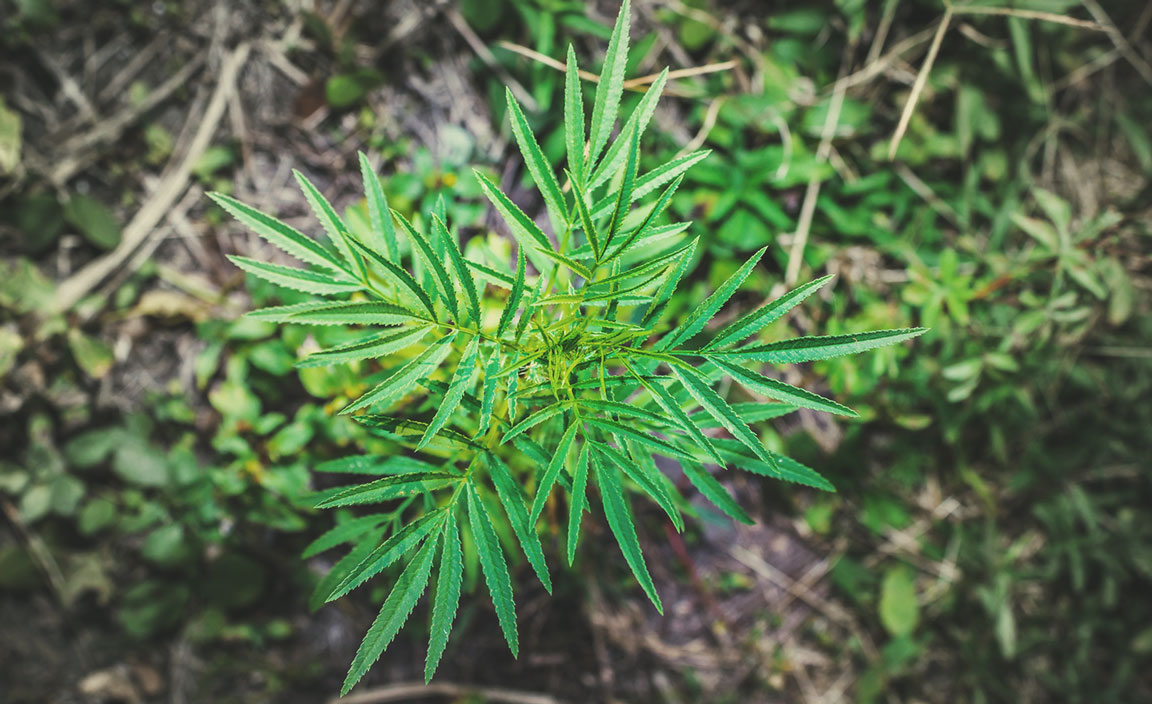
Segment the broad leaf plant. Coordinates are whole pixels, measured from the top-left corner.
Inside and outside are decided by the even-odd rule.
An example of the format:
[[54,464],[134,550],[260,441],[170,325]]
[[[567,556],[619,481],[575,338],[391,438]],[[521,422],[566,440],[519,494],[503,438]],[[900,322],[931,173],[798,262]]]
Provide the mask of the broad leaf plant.
[[[445,649],[459,603],[464,570],[462,534],[467,532],[509,648],[519,653],[513,586],[504,549],[516,543],[545,590],[553,587],[538,527],[548,501],[568,512],[561,525],[569,564],[575,558],[583,516],[598,504],[629,568],[657,610],[663,610],[638,541],[630,496],[644,493],[682,531],[684,499],[654,459],[675,463],[697,491],[726,515],[748,524],[752,521],[712,473],[730,468],[832,491],[826,479],[795,460],[766,449],[752,426],[803,407],[853,417],[849,407],[760,373],[763,364],[796,364],[856,353],[916,337],[922,328],[758,342],[758,333],[829,282],[829,276],[804,284],[713,332],[707,325],[752,272],[765,250],[755,253],[713,293],[678,321],[662,316],[698,245],[686,222],[660,224],[685,171],[709,153],[697,150],[642,173],[639,147],[667,78],[667,69],[654,81],[614,137],[628,48],[629,2],[623,2],[587,121],[575,55],[569,46],[563,112],[567,164],[559,175],[543,153],[518,102],[506,94],[512,132],[547,212],[551,235],[484,175],[477,173],[481,188],[518,243],[515,267],[466,259],[441,204],[422,230],[388,205],[380,182],[363,153],[359,157],[372,234],[358,238],[316,187],[298,172],[296,178],[328,237],[317,240],[224,194],[211,194],[216,203],[268,242],[310,266],[293,268],[237,256],[230,260],[250,275],[318,297],[313,301],[250,312],[261,320],[295,324],[363,326],[364,338],[314,353],[301,366],[331,365],[377,359],[385,372],[373,388],[340,411],[404,449],[401,453],[351,456],[319,465],[315,471],[350,475],[359,481],[321,494],[318,508],[383,505],[388,509],[345,521],[315,541],[306,557],[346,543],[353,546],[317,587],[320,603],[338,599],[393,565],[404,566],[351,664],[342,692],[349,691],[389,646],[426,590],[433,591],[425,677],[431,679]],[[774,403],[729,403],[715,387],[725,378]],[[411,413],[413,396],[433,400],[431,416]],[[402,257],[401,237],[408,239],[411,262]]]

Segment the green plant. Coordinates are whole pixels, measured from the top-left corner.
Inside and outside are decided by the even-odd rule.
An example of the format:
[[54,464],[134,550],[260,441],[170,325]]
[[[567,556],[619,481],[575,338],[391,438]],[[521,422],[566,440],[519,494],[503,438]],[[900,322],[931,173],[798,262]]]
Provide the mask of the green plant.
[[[279,285],[326,298],[256,311],[253,318],[280,323],[380,326],[388,330],[312,354],[299,363],[306,367],[395,358],[395,364],[370,377],[373,387],[343,409],[371,431],[408,451],[347,457],[318,466],[316,470],[380,478],[320,492],[318,508],[400,502],[389,512],[345,520],[310,546],[309,555],[349,542],[354,546],[317,588],[323,602],[338,599],[395,563],[407,562],[356,655],[342,689],[351,690],[394,638],[427,587],[439,554],[425,676],[430,679],[444,651],[458,605],[463,571],[461,532],[468,532],[509,648],[518,653],[512,582],[501,544],[518,544],[545,589],[552,585],[536,523],[557,484],[568,497],[567,558],[572,562],[591,487],[598,489],[609,527],[638,582],[659,611],[661,604],[642,555],[625,488],[647,494],[680,530],[682,499],[653,456],[673,459],[702,494],[733,519],[751,521],[704,465],[735,466],[757,474],[831,490],[831,485],[809,467],[767,449],[750,426],[803,407],[852,417],[853,410],[748,368],[746,362],[792,364],[837,357],[907,340],[924,331],[916,328],[744,344],[831,280],[825,277],[801,286],[722,328],[701,346],[690,346],[754,269],[765,249],[748,258],[715,292],[673,326],[662,322],[662,313],[691,260],[698,240],[683,237],[688,223],[658,224],[686,170],[708,154],[698,151],[639,174],[639,144],[668,75],[659,76],[611,143],[625,73],[629,21],[626,1],[613,31],[587,134],[575,56],[569,48],[564,103],[567,166],[563,185],[544,156],[516,99],[507,97],[512,130],[547,211],[556,242],[487,178],[477,173],[481,188],[519,243],[514,271],[496,257],[484,264],[464,257],[440,200],[425,231],[388,207],[379,181],[362,154],[361,165],[371,223],[370,237],[356,237],[314,186],[300,173],[296,178],[330,239],[325,245],[223,194],[212,195],[219,205],[271,243],[315,268],[306,271],[234,256],[239,268]],[[712,387],[721,377],[780,403],[730,403]],[[411,245],[412,273],[404,267],[396,225]],[[502,297],[477,288],[476,278],[508,293]],[[724,428],[733,438],[716,437],[713,428]],[[655,200],[633,206],[662,187]]]

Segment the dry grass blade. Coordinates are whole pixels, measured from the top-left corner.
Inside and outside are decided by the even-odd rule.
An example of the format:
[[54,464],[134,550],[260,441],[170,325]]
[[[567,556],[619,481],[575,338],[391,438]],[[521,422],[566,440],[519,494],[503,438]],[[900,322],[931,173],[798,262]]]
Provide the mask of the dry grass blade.
[[1146,82],[1152,85],[1152,66],[1138,53],[1134,49],[1096,0],[1082,0],[1084,5],[1098,22],[1097,28],[1105,32],[1113,43],[1118,51],[1137,71]]
[[1043,21],[1067,25],[1095,31],[1106,31],[1104,27],[1097,23],[1048,12],[1010,8],[975,6],[954,7],[955,14],[1009,16],[1024,19]]
[[938,53],[944,36],[950,24],[954,9],[949,4],[934,36],[926,58],[917,76],[910,95],[906,103],[895,132],[889,145],[888,160],[894,159],[900,142],[906,130],[919,98]]

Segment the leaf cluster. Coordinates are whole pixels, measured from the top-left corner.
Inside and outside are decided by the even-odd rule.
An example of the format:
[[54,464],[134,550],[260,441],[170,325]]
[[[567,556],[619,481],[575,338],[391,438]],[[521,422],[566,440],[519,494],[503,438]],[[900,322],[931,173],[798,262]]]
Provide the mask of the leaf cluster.
[[[343,409],[371,432],[409,449],[406,454],[353,456],[318,466],[317,471],[353,475],[359,481],[320,493],[318,508],[387,504],[390,510],[344,521],[309,547],[308,556],[346,543],[353,546],[317,588],[317,603],[336,600],[393,565],[404,566],[355,657],[342,691],[349,691],[391,643],[426,589],[434,591],[426,675],[430,680],[446,646],[461,594],[464,546],[475,553],[509,648],[518,653],[514,594],[505,548],[516,544],[546,590],[553,585],[537,526],[548,503],[566,504],[566,553],[574,561],[582,522],[595,497],[628,565],[657,610],[662,608],[638,541],[630,494],[645,494],[682,530],[684,499],[656,462],[677,463],[694,486],[724,513],[746,523],[751,521],[708,467],[731,468],[827,490],[833,487],[811,468],[766,449],[751,426],[803,407],[852,417],[850,408],[762,373],[764,364],[796,364],[856,353],[910,339],[923,331],[911,329],[757,342],[758,333],[829,282],[829,276],[801,286],[710,333],[707,326],[746,280],[765,251],[758,251],[682,320],[664,321],[665,306],[688,269],[697,245],[685,222],[660,223],[685,171],[708,154],[696,151],[649,169],[641,168],[640,144],[668,76],[662,73],[614,137],[628,51],[629,3],[623,2],[587,121],[576,59],[569,47],[564,100],[566,168],[558,175],[541,150],[525,114],[509,91],[507,100],[513,135],[545,206],[550,233],[483,174],[476,174],[484,193],[517,243],[515,265],[465,257],[442,200],[421,227],[390,207],[366,156],[360,158],[372,237],[355,236],[316,187],[298,172],[297,178],[328,239],[319,241],[226,195],[212,195],[220,206],[273,245],[310,266],[302,270],[235,256],[235,264],[254,276],[317,296],[315,301],[252,312],[264,321],[313,325],[349,325],[375,329],[361,339],[317,352],[299,363],[308,366],[378,359],[385,368],[366,392]],[[729,403],[715,387],[727,379],[774,403]],[[431,418],[410,411],[414,395],[434,399]]]

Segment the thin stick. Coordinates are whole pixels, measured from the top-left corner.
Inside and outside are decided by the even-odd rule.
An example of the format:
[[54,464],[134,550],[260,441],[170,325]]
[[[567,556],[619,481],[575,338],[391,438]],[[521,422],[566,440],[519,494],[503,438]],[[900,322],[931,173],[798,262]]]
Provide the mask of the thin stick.
[[125,228],[121,242],[112,252],[90,263],[59,286],[53,304],[53,310],[59,312],[67,310],[125,262],[152,235],[156,226],[187,188],[193,168],[210,143],[226,109],[229,93],[234,90],[239,72],[247,60],[251,46],[247,43],[242,43],[226,56],[221,66],[219,80],[203,116],[199,117],[199,127],[179,165],[164,177],[154,193]]
[[963,6],[955,8],[955,14],[1008,16],[1049,22],[1073,26],[1094,31],[1106,31],[1104,27],[1097,23],[1048,12],[1008,8],[976,6]]
[[378,704],[415,699],[424,699],[431,696],[441,696],[453,699],[462,699],[470,696],[477,696],[487,701],[509,704],[560,704],[550,696],[497,688],[476,687],[442,682],[425,685],[421,683],[402,683],[363,691],[343,697],[329,700],[329,704]]
[[529,111],[534,112],[539,109],[539,105],[532,95],[501,66],[492,53],[471,28],[459,12],[455,8],[448,6],[444,11],[445,15],[456,30],[482,61],[501,78],[505,85],[509,86],[518,101]]
[[1084,5],[1098,22],[1120,53],[1137,71],[1146,82],[1152,85],[1152,67],[1137,53],[1096,0],[1081,0]]
[[949,4],[937,29],[925,60],[917,76],[910,95],[906,103],[896,130],[891,140],[888,153],[888,159],[893,160],[907,127],[936,58],[944,36],[949,26],[953,13],[953,7]]
[[[821,183],[819,176],[814,172],[808,182],[796,231],[791,244],[784,280],[785,286],[789,288],[795,285],[798,279],[803,258],[803,254],[809,234]],[[817,152],[817,163],[828,161],[831,150],[831,144],[844,102],[846,87],[838,81],[826,114],[820,141]],[[852,43],[845,53],[840,71],[841,75],[846,75],[856,43]]]

